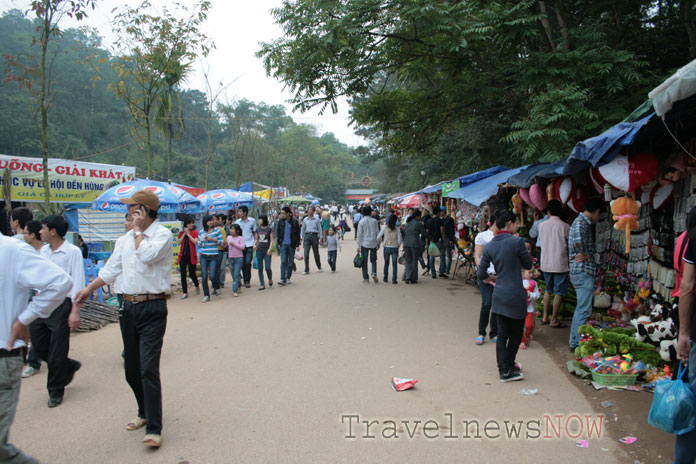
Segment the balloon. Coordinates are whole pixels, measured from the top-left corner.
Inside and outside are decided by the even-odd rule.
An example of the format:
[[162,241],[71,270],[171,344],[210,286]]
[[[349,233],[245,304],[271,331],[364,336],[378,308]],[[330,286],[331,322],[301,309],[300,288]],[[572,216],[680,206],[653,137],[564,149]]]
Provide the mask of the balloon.
[[536,209],[541,210],[545,209],[547,204],[547,196],[545,191],[539,184],[535,184],[530,187],[529,193],[531,201],[533,205]]
[[[643,185],[648,183],[657,175],[658,165],[658,161],[655,155],[648,153],[639,153],[628,156],[622,155],[616,156],[612,161],[598,168],[599,173],[612,187],[625,192],[633,192]],[[591,176],[598,181],[593,172],[591,172]]]
[[570,177],[563,178],[556,178],[553,184],[554,186],[555,198],[560,201],[564,204],[567,204],[576,188],[575,181]]
[[525,188],[521,188],[519,192],[520,195],[524,201],[526,203],[530,206],[534,208],[536,208],[535,206],[532,202],[530,198],[529,189]]

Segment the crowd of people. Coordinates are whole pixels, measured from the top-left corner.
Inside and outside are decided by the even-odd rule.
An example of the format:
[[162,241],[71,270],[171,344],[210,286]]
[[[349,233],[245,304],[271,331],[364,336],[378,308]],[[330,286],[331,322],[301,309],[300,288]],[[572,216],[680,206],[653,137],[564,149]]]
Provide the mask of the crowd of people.
[[[48,408],[59,406],[81,363],[68,357],[70,332],[80,326],[80,308],[96,289],[111,284],[120,302],[119,318],[126,380],[136,398],[137,414],[124,425],[129,432],[145,428],[144,445],[158,448],[162,442],[162,405],[159,363],[167,320],[167,300],[171,295],[173,253],[171,232],[158,222],[159,199],[151,191],[143,190],[126,199],[125,234],[117,240],[112,253],[96,279],[87,284],[83,268],[84,250],[65,241],[68,225],[63,216],[49,216],[37,223],[28,207],[12,210],[13,238],[0,237],[0,259],[7,265],[0,283],[3,316],[0,320],[0,357],[7,361],[0,375],[0,462],[38,462],[9,443],[7,439],[17,403],[21,379],[39,372],[42,362],[47,363]],[[360,268],[363,283],[378,282],[378,249],[383,248],[383,282],[416,284],[424,274],[434,279],[449,277],[456,246],[455,220],[439,205],[409,211],[403,219],[395,210],[382,211],[369,205],[354,209],[337,206],[321,212],[313,206],[296,212],[290,206],[254,219],[244,205],[232,217],[225,214],[204,215],[200,232],[193,217],[185,217],[177,240],[182,292],[179,299],[189,299],[190,279],[198,296],[202,285],[203,304],[221,293],[229,267],[234,298],[252,286],[252,267],[257,268],[259,292],[274,284],[271,262],[275,253],[280,256],[279,286],[290,285],[298,264],[304,264],[303,276],[310,273],[312,257],[317,272],[323,272],[320,250],[326,248],[329,270],[336,273],[338,254],[352,222],[357,246],[354,265]],[[520,237],[518,216],[509,210],[495,211],[473,239],[481,301],[476,345],[484,344],[487,336],[495,343],[498,373],[501,383],[524,379],[522,367],[516,360],[517,352],[531,344],[535,322],[535,302],[541,296],[536,281],[542,274],[546,283],[541,324],[566,329],[558,314],[570,282],[577,292],[577,303],[570,329],[569,351],[578,347],[578,329],[590,317],[596,270],[593,224],[598,222],[606,206],[601,199],[592,198],[571,224],[562,203],[552,200],[533,224],[527,237]],[[682,361],[691,360],[691,372],[696,361],[694,346],[693,299],[696,240],[691,240],[696,228],[680,237],[680,258],[674,260],[681,273],[680,333],[677,353]],[[692,434],[690,440],[678,440],[678,453],[694,453]],[[692,226],[696,224],[696,210],[690,214]],[[200,263],[200,282],[195,267]]]

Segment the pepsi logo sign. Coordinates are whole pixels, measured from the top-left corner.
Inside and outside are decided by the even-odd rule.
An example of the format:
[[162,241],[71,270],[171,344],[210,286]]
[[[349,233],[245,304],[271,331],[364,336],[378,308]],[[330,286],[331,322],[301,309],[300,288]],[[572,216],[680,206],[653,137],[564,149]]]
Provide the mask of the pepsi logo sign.
[[182,190],[176,187],[170,186],[169,188],[171,192],[175,194],[176,195],[180,195],[184,193]]
[[135,190],[135,187],[131,185],[127,185],[125,186],[121,186],[116,188],[114,192],[115,195],[119,197],[123,197],[128,196]]
[[214,200],[216,200],[224,198],[225,194],[223,193],[215,193],[210,197]]
[[161,197],[162,196],[164,192],[162,188],[158,186],[148,186],[143,189],[148,190],[154,193],[159,197]]
[[100,206],[101,209],[104,210],[108,209],[109,205],[107,202],[102,202]]
[[200,201],[205,201],[207,198],[207,194],[202,194],[204,195],[199,196],[198,199]]
[[211,205],[207,208],[212,211],[214,209],[214,205]]
[[187,209],[187,205],[186,204],[182,204],[181,206],[181,210],[184,211]]

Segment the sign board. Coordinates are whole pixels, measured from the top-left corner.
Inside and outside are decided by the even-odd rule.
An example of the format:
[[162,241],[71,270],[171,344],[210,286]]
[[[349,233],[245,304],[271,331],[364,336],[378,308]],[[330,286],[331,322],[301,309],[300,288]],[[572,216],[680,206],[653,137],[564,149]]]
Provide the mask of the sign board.
[[451,182],[443,182],[441,185],[441,192],[443,197],[445,197],[450,193],[460,188],[460,184],[458,179]]
[[[111,165],[50,158],[48,162],[50,197],[50,202],[61,203],[85,203],[92,202],[107,189],[124,182],[135,180],[135,167]],[[43,166],[42,159],[0,155],[0,199],[4,199],[4,188],[5,182],[11,183],[11,200],[25,202],[43,202],[45,194],[43,183]],[[9,168],[9,175],[6,180],[5,176]]]
[[183,225],[181,221],[160,221],[160,224],[172,232],[172,245],[174,250],[173,257],[173,269],[176,269],[178,266],[178,259],[180,248],[177,244],[177,239],[179,234],[182,229]]

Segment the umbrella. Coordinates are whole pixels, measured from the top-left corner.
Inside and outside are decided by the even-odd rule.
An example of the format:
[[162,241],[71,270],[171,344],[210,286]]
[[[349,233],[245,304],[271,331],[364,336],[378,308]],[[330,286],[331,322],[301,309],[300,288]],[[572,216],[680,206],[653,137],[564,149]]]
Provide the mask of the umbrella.
[[159,213],[171,213],[196,212],[200,211],[201,205],[199,201],[186,191],[171,184],[147,179],[137,179],[137,180],[124,183],[115,186],[107,190],[92,202],[92,209],[104,211],[127,211],[128,205],[124,204],[121,199],[129,198],[136,192],[140,190],[148,190],[154,193],[158,196],[160,203]]
[[216,189],[204,193],[198,196],[197,198],[201,203],[202,208],[208,212],[227,211],[238,208],[243,205],[250,206],[253,204],[251,194],[230,189]]
[[289,196],[279,200],[279,202],[284,203],[294,204],[307,203],[311,203],[311,200],[301,196]]
[[414,194],[407,196],[403,199],[399,205],[400,208],[416,208],[422,206],[422,200],[420,194]]

